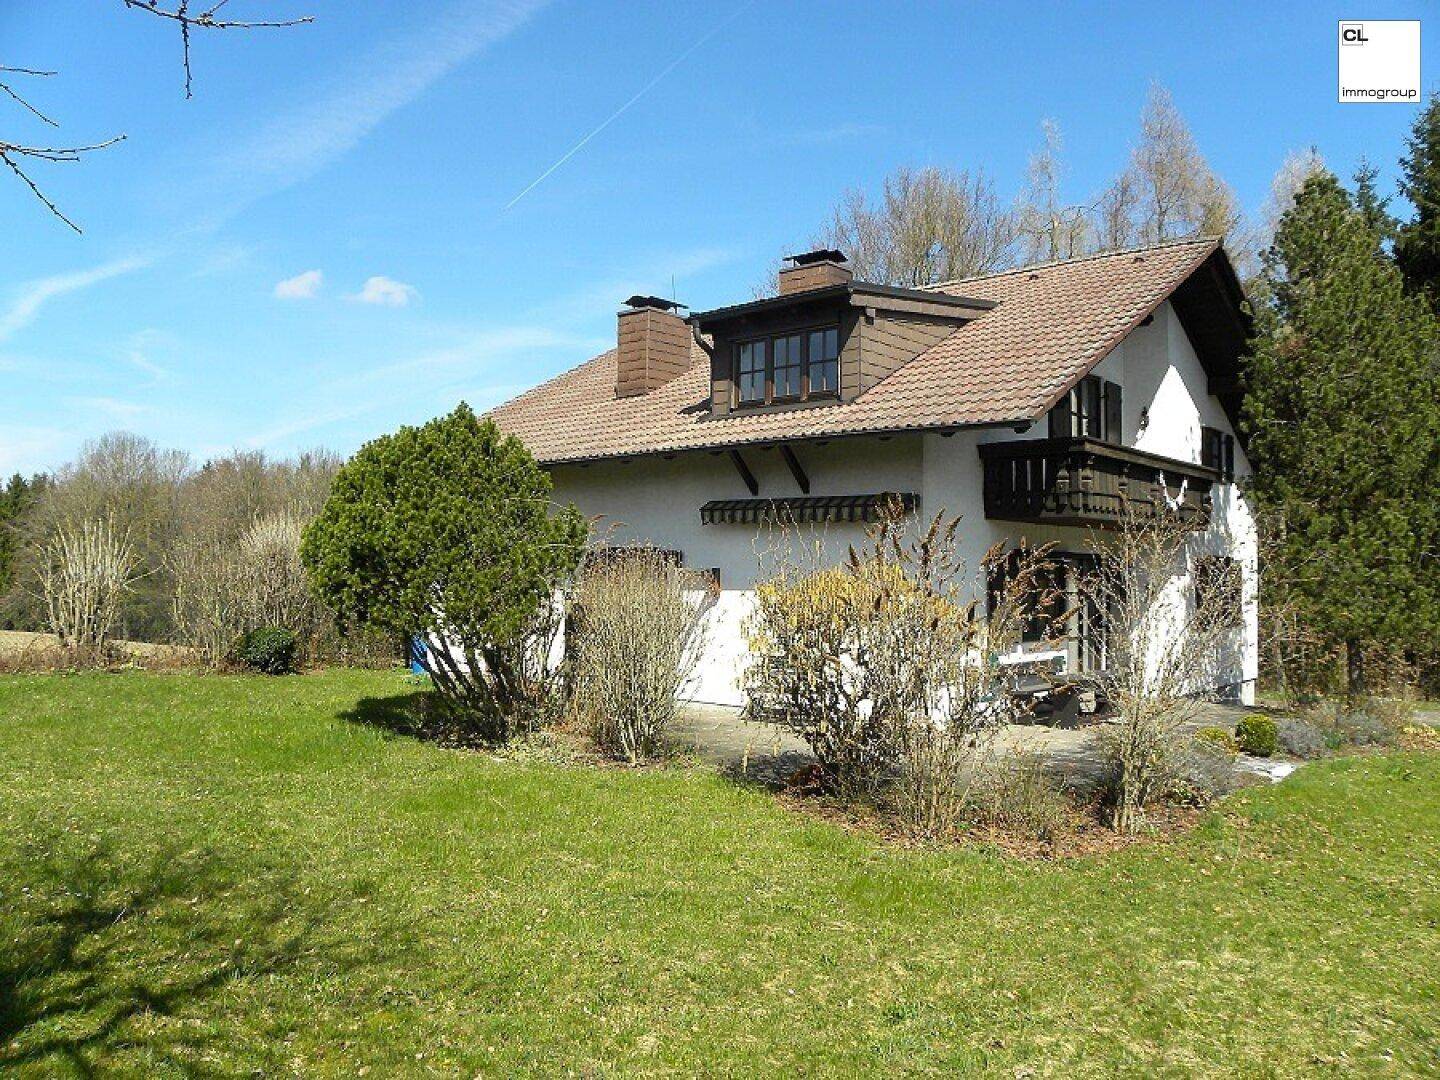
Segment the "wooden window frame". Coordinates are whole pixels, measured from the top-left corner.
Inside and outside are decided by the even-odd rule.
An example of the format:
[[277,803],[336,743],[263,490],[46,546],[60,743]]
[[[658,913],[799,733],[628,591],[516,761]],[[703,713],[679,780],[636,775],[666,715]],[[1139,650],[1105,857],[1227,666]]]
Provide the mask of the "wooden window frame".
[[[840,325],[836,322],[824,322],[738,339],[732,344],[732,410],[774,405],[791,405],[817,400],[837,400],[840,396],[840,356],[841,344]],[[812,392],[810,384],[810,342],[812,334],[832,330],[836,336],[836,388]],[[795,337],[799,343],[799,395],[775,395],[775,341]],[[742,348],[756,345],[762,348],[763,394],[760,398],[742,398],[740,360]],[[787,370],[796,365],[786,364]]]
[[1214,469],[1220,474],[1222,482],[1227,483],[1233,482],[1235,474],[1235,441],[1233,435],[1213,427],[1201,425],[1200,465]]
[[[1051,437],[1070,438],[1089,438],[1112,445],[1124,445],[1123,432],[1123,390],[1122,385],[1095,374],[1083,376],[1052,408],[1049,415],[1049,430]],[[1086,418],[1093,419],[1094,433],[1084,431]]]

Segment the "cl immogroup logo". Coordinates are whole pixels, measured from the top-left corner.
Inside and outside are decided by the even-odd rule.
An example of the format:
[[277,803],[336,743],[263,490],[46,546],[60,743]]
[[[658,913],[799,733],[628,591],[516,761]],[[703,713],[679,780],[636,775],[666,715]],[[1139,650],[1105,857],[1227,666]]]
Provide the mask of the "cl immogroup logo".
[[1414,103],[1420,100],[1420,22],[1416,20],[1339,21],[1338,100],[1343,103]]
[[1353,46],[1365,44],[1369,39],[1365,36],[1364,23],[1340,23],[1341,45]]

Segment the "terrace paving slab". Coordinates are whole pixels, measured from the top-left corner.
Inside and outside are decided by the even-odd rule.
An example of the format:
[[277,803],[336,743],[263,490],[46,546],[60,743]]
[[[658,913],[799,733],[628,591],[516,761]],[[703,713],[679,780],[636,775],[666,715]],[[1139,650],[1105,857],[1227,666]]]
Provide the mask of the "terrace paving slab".
[[[737,707],[706,704],[687,704],[671,734],[676,747],[693,751],[702,759],[714,763],[725,773],[769,786],[780,786],[814,759],[803,741],[772,724],[746,721]],[[1104,765],[1097,741],[1104,724],[1065,729],[1040,725],[1012,725],[1004,730],[998,742],[1003,753],[1035,753],[1057,779],[1082,795],[1094,789],[1104,779]],[[1208,702],[1192,726],[1219,726],[1233,728],[1240,717],[1256,709]],[[1273,766],[1288,763],[1242,758],[1237,763],[1237,772],[1278,780],[1289,772]]]

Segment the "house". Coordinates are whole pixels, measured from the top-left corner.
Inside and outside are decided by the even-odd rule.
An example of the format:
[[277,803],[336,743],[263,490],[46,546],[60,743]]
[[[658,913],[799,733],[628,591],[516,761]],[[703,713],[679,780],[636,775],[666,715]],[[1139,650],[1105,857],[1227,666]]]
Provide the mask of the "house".
[[[1236,629],[1211,695],[1252,702],[1256,675],[1256,542],[1253,521],[1237,483],[1249,469],[1235,434],[1239,397],[1237,370],[1248,327],[1235,274],[1218,240],[1196,239],[1039,265],[912,290],[855,281],[840,251],[817,251],[789,258],[775,296],[683,316],[672,301],[636,295],[619,311],[616,347],[517,397],[490,413],[501,428],[520,437],[553,477],[556,498],[604,521],[621,541],[658,546],[713,574],[719,589],[693,699],[722,704],[744,703],[737,677],[747,659],[743,625],[761,569],[760,553],[780,520],[818,531],[827,558],[841,560],[890,497],[928,518],[941,509],[962,515],[966,560],[975,568],[992,543],[1055,542],[1076,576],[1099,531],[1114,522],[1123,491],[1151,493],[1159,479],[1196,522],[1183,588],[1224,580],[1236,599]],[[1086,620],[1075,615],[1063,663],[1073,673],[1104,662]]]

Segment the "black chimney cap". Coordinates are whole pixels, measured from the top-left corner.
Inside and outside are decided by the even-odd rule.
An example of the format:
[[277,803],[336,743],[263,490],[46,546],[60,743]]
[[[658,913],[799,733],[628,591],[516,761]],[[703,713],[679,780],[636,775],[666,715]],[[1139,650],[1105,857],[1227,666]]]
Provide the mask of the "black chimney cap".
[[630,308],[643,309],[653,309],[663,311],[674,310],[688,306],[675,301],[654,296],[642,295],[637,294],[624,301],[625,305]]
[[842,251],[835,249],[819,249],[784,257],[787,261],[798,267],[823,262],[846,262],[846,256]]

